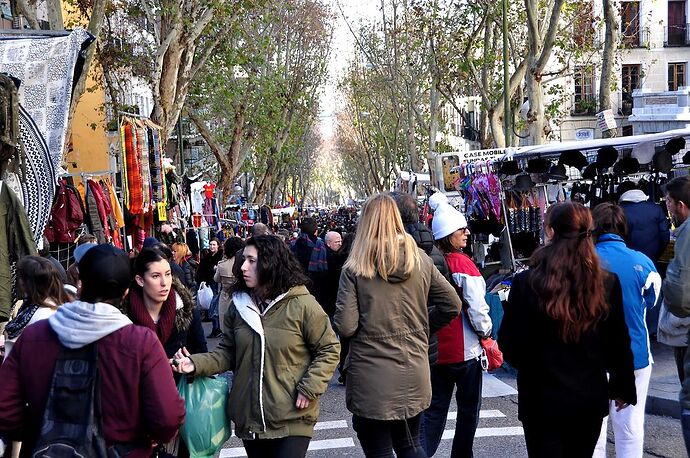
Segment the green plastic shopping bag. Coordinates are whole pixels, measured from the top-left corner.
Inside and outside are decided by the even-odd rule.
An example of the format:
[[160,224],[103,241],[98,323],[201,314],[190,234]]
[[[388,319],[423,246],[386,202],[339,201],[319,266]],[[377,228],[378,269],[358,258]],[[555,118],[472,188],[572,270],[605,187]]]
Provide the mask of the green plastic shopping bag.
[[190,384],[186,377],[182,377],[178,383],[178,390],[185,403],[186,412],[185,421],[181,428],[180,433],[190,453],[190,458],[211,458],[222,445],[227,441],[231,434],[231,429],[226,416],[226,407],[228,395],[228,382],[223,376],[216,377],[196,377]]

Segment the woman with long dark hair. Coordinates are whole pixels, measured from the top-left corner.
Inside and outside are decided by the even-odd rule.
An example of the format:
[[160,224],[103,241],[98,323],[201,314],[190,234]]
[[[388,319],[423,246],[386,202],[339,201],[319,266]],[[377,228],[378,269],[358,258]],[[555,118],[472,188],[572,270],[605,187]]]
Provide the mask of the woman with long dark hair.
[[48,260],[39,256],[25,256],[17,263],[17,278],[19,290],[23,298],[23,302],[15,318],[8,322],[5,328],[5,359],[9,356],[13,345],[27,326],[52,315],[57,311],[57,307],[68,300],[67,294],[65,293],[60,274],[53,264]]
[[168,357],[172,357],[179,348],[186,347],[193,353],[207,352],[207,347],[199,313],[186,287],[172,275],[170,264],[164,253],[157,248],[146,248],[139,253],[134,264],[134,280],[125,301],[125,308],[128,316],[134,324],[147,327],[156,333]]
[[603,417],[607,415],[610,398],[619,410],[637,402],[630,340],[623,313],[621,287],[617,276],[607,273],[600,264],[592,239],[593,221],[590,211],[580,204],[567,202],[554,205],[547,211],[544,228],[548,243],[535,252],[530,260],[530,269],[514,277],[499,336],[499,342],[506,361],[517,370],[519,418],[523,424],[529,457],[591,457],[601,428]]
[[249,458],[296,458],[305,456],[319,413],[319,398],[325,391],[338,363],[339,345],[328,317],[304,285],[308,280],[291,251],[280,238],[270,235],[250,237],[243,251],[244,259],[239,269],[235,270],[236,281],[232,288],[232,301],[224,317],[226,334],[214,352],[192,355],[181,348],[175,356],[174,369],[179,372],[200,375],[212,375],[230,370],[234,372],[234,378],[228,402],[228,417],[235,425],[235,434],[242,440]]
[[[336,305],[335,323],[341,337],[350,339],[350,349],[345,363],[347,408],[353,415],[353,425],[366,457],[391,457],[394,449],[398,458],[427,457],[420,443],[420,424],[422,411],[430,405],[431,397],[428,351],[429,322],[435,320],[448,322],[457,316],[461,305],[459,297],[448,282],[435,267],[432,260],[418,248],[413,238],[406,232],[396,203],[390,195],[380,194],[370,198],[364,206],[350,254],[343,267]],[[426,307],[429,300],[436,305],[431,313]]]

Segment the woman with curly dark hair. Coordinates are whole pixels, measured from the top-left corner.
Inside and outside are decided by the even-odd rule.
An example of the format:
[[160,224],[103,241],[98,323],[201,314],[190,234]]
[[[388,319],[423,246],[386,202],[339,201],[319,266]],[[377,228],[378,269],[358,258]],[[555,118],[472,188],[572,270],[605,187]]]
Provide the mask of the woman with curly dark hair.
[[183,348],[178,351],[173,362],[175,371],[200,375],[212,375],[230,370],[234,372],[234,379],[228,403],[228,416],[235,425],[235,434],[243,440],[248,457],[304,457],[306,453],[319,413],[319,397],[325,392],[339,359],[339,345],[326,314],[304,285],[308,281],[295,257],[280,238],[270,235],[251,237],[243,251],[243,261],[235,271],[236,281],[232,288],[232,301],[224,317],[224,328],[228,331],[215,351],[210,353],[191,355]]
[[506,361],[518,370],[518,396],[519,418],[523,424],[529,457],[591,457],[611,398],[619,410],[637,402],[630,338],[623,313],[621,285],[617,276],[606,272],[602,267],[592,239],[593,221],[589,210],[580,204],[567,202],[554,205],[547,210],[544,228],[548,243],[534,253],[530,261],[530,268],[514,277],[499,336],[499,342]]

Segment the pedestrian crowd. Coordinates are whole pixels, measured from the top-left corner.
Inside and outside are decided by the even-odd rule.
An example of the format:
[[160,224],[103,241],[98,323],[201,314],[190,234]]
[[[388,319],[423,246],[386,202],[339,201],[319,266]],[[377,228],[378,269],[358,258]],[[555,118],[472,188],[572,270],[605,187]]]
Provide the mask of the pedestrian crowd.
[[[429,458],[437,453],[454,393],[458,412],[450,457],[472,457],[482,398],[482,376],[489,353],[497,358],[495,337],[506,362],[517,371],[518,415],[523,425],[528,454],[532,457],[605,457],[607,421],[612,423],[617,457],[643,456],[645,403],[653,365],[647,314],[660,302],[658,339],[674,347],[681,385],[681,422],[686,445],[690,451],[690,372],[687,333],[690,327],[690,177],[679,177],[665,185],[666,203],[674,226],[675,254],[662,279],[657,262],[669,238],[668,221],[655,205],[630,190],[620,204],[602,203],[591,210],[578,203],[564,202],[549,206],[544,219],[545,244],[534,252],[526,269],[513,275],[501,325],[492,322],[485,281],[466,249],[470,235],[466,218],[439,192],[428,198],[434,214],[430,227],[420,222],[417,199],[405,193],[382,193],[368,198],[354,227],[351,212],[302,217],[296,236],[285,228],[255,224],[248,238],[213,239],[197,260],[183,241],[169,246],[149,237],[135,257],[85,234],[79,238],[72,265],[66,270],[46,253],[21,258],[16,267],[18,302],[10,321],[4,324],[2,363],[0,367],[0,456],[195,457],[180,428],[191,414],[178,388],[202,378],[232,372],[231,387],[227,396],[227,416],[249,457],[305,457],[319,414],[319,401],[337,370],[360,444],[367,457]],[[205,336],[202,320],[211,320],[211,334]],[[221,339],[210,352],[207,339]]]

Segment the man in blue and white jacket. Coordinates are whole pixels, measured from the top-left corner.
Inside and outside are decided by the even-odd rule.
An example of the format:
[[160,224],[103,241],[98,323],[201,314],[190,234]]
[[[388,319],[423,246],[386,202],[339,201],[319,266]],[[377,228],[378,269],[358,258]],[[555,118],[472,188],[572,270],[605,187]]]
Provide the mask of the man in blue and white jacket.
[[[616,456],[633,457],[642,457],[643,453],[645,407],[653,363],[645,318],[647,310],[655,305],[661,289],[661,278],[652,261],[645,254],[628,248],[624,240],[627,233],[627,225],[624,211],[618,205],[609,202],[601,204],[594,208],[593,215],[597,240],[596,248],[605,269],[617,275],[621,285],[625,318],[629,331],[634,362],[637,397],[637,404],[618,411],[615,407],[615,403],[611,403],[610,416],[614,428]],[[593,457],[606,457],[606,434],[607,422],[605,417],[603,422],[602,431]]]

